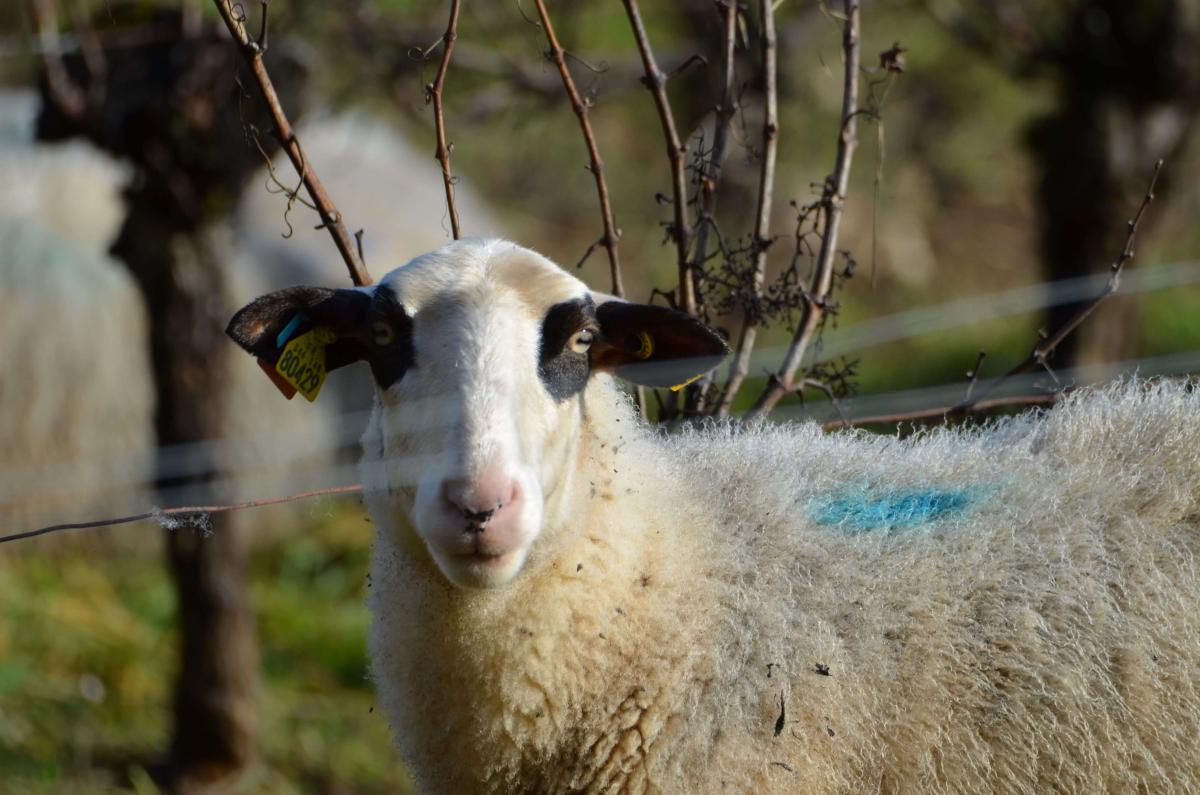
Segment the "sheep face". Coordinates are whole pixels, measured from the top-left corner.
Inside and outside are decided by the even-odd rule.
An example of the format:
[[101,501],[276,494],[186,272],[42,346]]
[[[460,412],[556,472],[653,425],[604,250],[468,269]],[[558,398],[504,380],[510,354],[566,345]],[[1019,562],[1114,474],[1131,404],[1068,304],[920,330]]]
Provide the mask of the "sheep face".
[[325,348],[329,369],[357,360],[367,361],[374,375],[378,400],[372,423],[364,439],[369,461],[366,491],[380,527],[414,535],[447,579],[460,586],[495,587],[513,580],[529,558],[540,535],[562,531],[570,515],[569,487],[576,449],[587,417],[586,387],[593,373],[607,371],[636,382],[657,386],[677,384],[714,366],[727,351],[723,341],[700,323],[671,309],[626,303],[598,294],[536,253],[501,241],[464,241],[419,258],[392,272],[372,289],[292,288],[257,299],[234,317],[228,333],[246,349],[269,362],[279,358],[280,332],[288,326],[329,329],[337,338]]
[[[390,290],[411,316],[415,366],[393,384],[378,383],[380,412],[366,443],[377,445],[389,490],[384,500],[390,513],[403,514],[443,574],[458,586],[496,586],[510,581],[524,564],[548,514],[557,508],[581,426],[581,402],[550,395],[538,369],[547,305],[588,294],[585,287],[575,279],[524,252],[509,252],[488,258],[449,255],[426,257],[391,273],[378,290]],[[586,366],[588,323],[582,322],[557,343]]]

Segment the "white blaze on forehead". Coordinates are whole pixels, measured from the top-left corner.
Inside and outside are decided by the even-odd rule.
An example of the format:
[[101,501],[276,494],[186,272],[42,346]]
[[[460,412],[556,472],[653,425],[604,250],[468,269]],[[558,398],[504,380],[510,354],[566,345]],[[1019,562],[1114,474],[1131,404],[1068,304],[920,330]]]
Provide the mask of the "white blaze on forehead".
[[522,305],[508,290],[485,289],[483,285],[478,285],[462,303],[438,319],[436,334],[449,343],[450,353],[455,359],[451,375],[460,394],[462,410],[458,432],[464,475],[472,478],[482,476],[484,469],[510,466],[519,454],[521,393],[528,388],[529,374],[534,370],[538,341],[537,327]]
[[409,373],[385,392],[384,403],[399,409],[386,425],[398,431],[405,424],[416,437],[446,431],[442,451],[470,470],[482,466],[486,445],[499,454],[497,436],[508,436],[504,457],[516,455],[518,446],[529,446],[526,432],[544,426],[544,418],[539,417],[539,398],[548,398],[538,380],[538,359],[543,322],[549,306],[588,294],[585,285],[542,256],[505,240],[466,240],[418,258],[387,275],[378,288],[391,291],[413,321],[414,365]]

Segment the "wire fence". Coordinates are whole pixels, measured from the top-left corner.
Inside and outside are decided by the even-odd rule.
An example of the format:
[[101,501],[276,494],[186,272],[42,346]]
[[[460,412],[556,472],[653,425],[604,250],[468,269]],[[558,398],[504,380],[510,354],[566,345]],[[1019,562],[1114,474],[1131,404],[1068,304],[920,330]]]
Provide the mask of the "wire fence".
[[[315,443],[301,435],[275,436],[268,433],[161,447],[93,460],[77,460],[0,471],[0,515],[7,515],[34,499],[65,501],[84,496],[72,490],[73,474],[102,464],[108,476],[90,486],[94,490],[133,494],[149,492],[152,483],[204,478],[205,494],[277,493],[219,504],[190,505],[196,486],[183,485],[154,489],[156,500],[168,506],[105,519],[62,522],[0,536],[0,544],[66,531],[152,521],[169,529],[185,524],[204,526],[204,516],[322,497],[361,494],[360,468],[349,461],[370,415],[369,409],[326,413],[313,419],[334,426]],[[1099,275],[1029,286],[904,311],[829,332],[818,352],[821,357],[845,356],[880,346],[1081,301],[1093,296],[1107,276]],[[845,398],[837,401],[810,401],[781,407],[773,418],[784,421],[816,421],[832,426],[854,424],[898,414],[936,416],[939,409],[961,401],[967,383],[961,380],[927,387]],[[1185,352],[1047,373],[1033,372],[1008,379],[991,402],[1023,404],[1050,403],[1058,393],[1128,375],[1148,377],[1200,372],[1200,351]],[[1184,261],[1129,272],[1122,283],[1122,295],[1142,294],[1200,283],[1200,261]],[[432,396],[407,404],[410,411],[390,418],[392,434],[418,429],[424,432],[452,426],[456,421],[448,396]],[[387,461],[389,482],[413,486],[434,462],[430,456],[408,456],[402,461]],[[766,367],[780,355],[782,349],[761,349],[755,356]],[[213,471],[214,461],[239,463],[228,472]],[[983,380],[977,386],[984,390],[1000,379]]]

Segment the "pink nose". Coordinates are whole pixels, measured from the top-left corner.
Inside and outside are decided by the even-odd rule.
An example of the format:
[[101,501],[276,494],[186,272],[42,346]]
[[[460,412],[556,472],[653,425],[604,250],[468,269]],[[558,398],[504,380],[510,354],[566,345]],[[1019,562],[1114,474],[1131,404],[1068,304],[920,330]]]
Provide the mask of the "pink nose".
[[521,496],[517,481],[498,470],[491,470],[474,480],[459,479],[447,480],[443,485],[443,497],[450,511],[461,515],[466,520],[465,531],[482,535],[490,527],[501,530],[511,523],[510,519],[516,512]]

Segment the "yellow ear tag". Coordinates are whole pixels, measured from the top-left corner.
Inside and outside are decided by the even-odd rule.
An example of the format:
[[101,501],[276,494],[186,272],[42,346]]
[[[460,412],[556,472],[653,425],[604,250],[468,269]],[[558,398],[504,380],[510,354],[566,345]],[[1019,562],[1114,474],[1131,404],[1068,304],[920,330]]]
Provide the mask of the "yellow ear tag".
[[326,378],[325,354],[325,346],[336,340],[336,336],[329,328],[319,327],[294,338],[287,343],[275,366],[275,370],[310,402],[315,400]]
[[703,372],[690,378],[679,384],[670,387],[670,391],[674,392],[678,392],[699,379],[703,376]]

